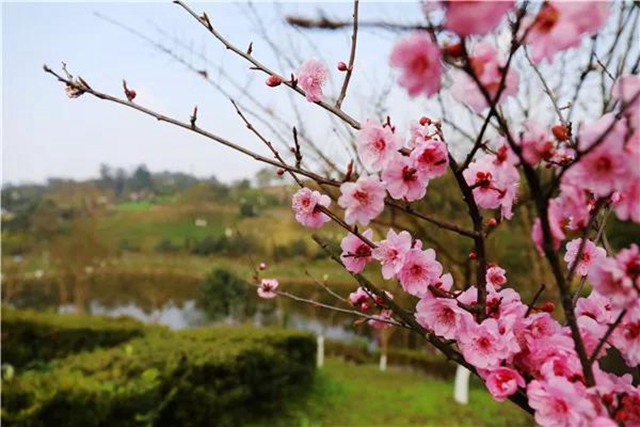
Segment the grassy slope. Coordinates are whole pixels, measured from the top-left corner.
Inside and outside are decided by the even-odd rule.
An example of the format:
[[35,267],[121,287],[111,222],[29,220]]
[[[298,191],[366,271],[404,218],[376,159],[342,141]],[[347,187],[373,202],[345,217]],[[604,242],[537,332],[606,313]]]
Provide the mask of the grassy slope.
[[533,424],[532,420],[511,402],[500,403],[493,400],[482,386],[472,381],[469,406],[457,405],[453,400],[453,383],[431,378],[422,373],[411,370],[392,369],[381,374],[375,365],[352,365],[337,359],[329,359],[318,375],[309,399],[303,402],[293,403],[288,410],[286,425],[336,426],[527,426]]

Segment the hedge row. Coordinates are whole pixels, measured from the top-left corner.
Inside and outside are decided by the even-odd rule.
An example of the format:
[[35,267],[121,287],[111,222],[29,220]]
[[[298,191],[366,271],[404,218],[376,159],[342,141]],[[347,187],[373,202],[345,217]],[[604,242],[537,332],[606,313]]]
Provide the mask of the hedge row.
[[103,347],[109,347],[117,345],[134,338],[144,336],[146,328],[142,323],[127,318],[117,319],[98,316],[64,315],[53,313],[46,313],[29,310],[16,310],[8,308],[3,308],[1,321],[2,331],[2,361],[17,367],[27,367],[32,364],[66,356],[71,354]]
[[315,368],[315,338],[302,332],[241,327],[237,328],[206,328],[175,332],[164,329],[150,329],[146,336],[134,339],[115,347],[75,354],[31,370],[22,371],[10,381],[3,381],[2,400],[2,424],[8,426],[102,426],[107,425],[130,426],[148,425],[165,426],[199,426],[203,425],[232,426],[269,419],[286,401],[287,397],[309,388]]

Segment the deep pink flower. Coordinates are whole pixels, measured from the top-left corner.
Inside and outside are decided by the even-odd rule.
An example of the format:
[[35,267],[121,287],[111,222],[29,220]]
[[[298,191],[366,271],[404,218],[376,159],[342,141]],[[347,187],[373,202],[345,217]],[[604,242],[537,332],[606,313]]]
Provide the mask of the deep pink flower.
[[411,158],[413,165],[419,172],[423,173],[426,178],[433,179],[441,176],[445,173],[448,166],[448,154],[447,145],[442,141],[429,139],[417,143],[411,154]]
[[622,249],[616,256],[617,261],[629,279],[634,284],[636,288],[640,288],[640,250],[637,244],[633,243],[628,248]]
[[580,45],[582,34],[596,32],[604,23],[608,15],[610,6],[608,2],[575,2],[551,1],[543,4],[533,22],[525,26],[532,25],[526,40],[532,47],[531,56],[533,61],[538,63],[545,59],[550,62],[557,52]]
[[[360,273],[372,258],[372,250],[370,246],[364,242],[357,236],[349,232],[349,234],[341,240],[341,248],[342,250],[341,259],[346,269],[351,272],[356,273]],[[362,235],[368,239],[371,240],[373,236],[373,231],[369,229],[363,232]]]
[[367,311],[367,309],[371,307],[368,303],[369,299],[370,301],[370,296],[368,292],[362,287],[358,287],[356,291],[351,293],[348,298],[350,303],[356,307],[360,308],[363,311]]
[[640,305],[636,304],[633,308],[628,311],[622,321],[618,328],[614,330],[611,340],[614,346],[620,351],[628,366],[633,367],[640,365]]
[[584,385],[580,382],[572,383],[563,377],[552,377],[545,381],[532,381],[527,388],[527,395],[530,405],[535,411],[535,421],[543,427],[574,426],[584,426],[591,425],[589,421],[595,418],[597,414],[593,405],[589,399]]
[[351,182],[346,182],[340,186],[341,195],[338,200],[338,204],[345,209],[345,222],[350,225],[354,225],[357,222],[364,226],[368,225],[370,221],[382,213],[384,209],[384,201],[386,193],[383,185],[376,176],[368,176],[362,175],[355,183]]
[[363,122],[361,130],[357,133],[357,147],[358,155],[364,166],[371,172],[377,172],[385,168],[401,146],[400,139],[394,133],[389,126],[382,126],[376,121],[368,119]]
[[548,130],[531,120],[525,121],[525,127],[526,131],[523,133],[521,141],[522,155],[525,161],[531,166],[535,166],[542,160],[548,160],[553,157],[555,145],[549,137]]
[[454,339],[456,334],[461,317],[469,316],[473,322],[472,315],[460,308],[455,299],[439,298],[423,298],[416,306],[416,320],[424,327],[433,331],[435,335],[443,337],[446,339]]
[[318,228],[328,221],[330,221],[330,217],[320,211],[319,206],[329,207],[331,203],[330,198],[326,195],[324,195],[317,191],[313,191],[308,188],[302,188],[292,196],[292,207],[294,211],[296,220],[303,225],[310,228]]
[[510,368],[504,367],[499,367],[489,373],[485,379],[485,385],[496,401],[505,401],[508,397],[512,395],[517,391],[518,387],[525,387],[525,380],[518,372]]
[[382,329],[394,327],[389,321],[393,320],[393,314],[392,310],[382,309],[378,315],[372,315],[373,319],[368,320],[368,324],[376,329]]
[[464,357],[467,362],[480,369],[494,369],[499,367],[501,361],[509,357],[509,350],[506,342],[499,330],[498,323],[495,319],[485,319],[481,324],[477,324],[473,318],[469,319],[464,316],[461,320],[458,335],[458,344]]
[[410,158],[397,153],[382,172],[382,179],[390,195],[395,199],[405,199],[408,201],[413,201],[422,199],[426,193],[428,181],[425,174],[414,167],[414,164]]
[[[471,64],[478,78],[492,99],[497,95],[502,79],[502,70],[506,61],[501,58],[496,48],[489,43],[483,42],[477,45],[470,57]],[[474,80],[463,71],[456,71],[454,74],[454,82],[451,88],[452,96],[459,101],[467,104],[477,112],[481,112],[489,105],[486,99]],[[506,76],[505,85],[498,102],[502,101],[507,97],[516,95],[518,90],[519,80],[519,72],[512,67],[510,67]]]
[[587,316],[592,318],[597,322],[601,324],[608,324],[611,320],[611,304],[608,298],[601,295],[593,290],[587,298],[579,298],[576,302],[576,307],[575,312],[577,316]]
[[407,231],[403,231],[396,233],[393,229],[389,229],[385,240],[380,241],[377,246],[373,251],[373,257],[381,263],[381,270],[383,278],[388,280],[395,276],[402,268],[405,256],[411,248],[412,242],[412,237]]
[[506,271],[502,268],[498,266],[493,266],[488,268],[486,272],[486,283],[491,284],[494,288],[499,289],[507,282]]
[[329,71],[326,65],[322,62],[316,59],[308,59],[300,66],[297,72],[297,77],[298,85],[305,91],[306,97],[309,102],[318,102],[322,100],[323,96],[323,92],[322,88],[329,76]]
[[410,294],[422,298],[427,294],[429,285],[430,285],[439,278],[442,272],[442,265],[436,259],[436,255],[433,249],[422,250],[414,247],[413,249],[409,250],[405,256],[404,263],[400,271],[398,272],[397,277],[405,291]]
[[613,258],[603,258],[598,263],[593,265],[588,274],[588,278],[594,290],[606,297],[610,299],[613,309],[621,309],[629,307],[637,302],[638,294],[634,288],[632,279],[626,273],[623,266]]
[[471,35],[483,35],[489,32],[497,26],[502,20],[504,16],[514,5],[514,1],[470,1],[454,0],[446,2],[446,19],[445,28],[458,34],[459,36],[464,37]]
[[[553,242],[553,249],[558,250],[561,242],[565,237],[565,222],[558,199],[553,199],[549,201],[548,213],[548,217],[552,240]],[[532,238],[540,254],[543,254],[543,232],[540,218],[536,219],[532,228]]]
[[410,96],[416,96],[422,93],[428,96],[435,94],[440,88],[440,83],[442,68],[440,60],[441,54],[438,45],[432,42],[429,36],[426,32],[415,32],[397,43],[391,52],[390,62],[393,67],[401,68],[403,72],[399,80],[399,84],[407,90]]
[[[583,277],[587,275],[591,266],[606,256],[606,252],[603,248],[599,247],[591,240],[587,239],[584,245],[582,255],[577,265],[576,272]],[[577,256],[580,247],[583,239],[579,238],[571,241],[566,244],[566,253],[564,257],[565,262],[567,262],[568,269],[572,268]]]
[[258,296],[262,298],[267,299],[275,298],[278,295],[275,291],[279,285],[278,281],[275,279],[268,279],[264,278],[266,279],[262,279],[257,291]]

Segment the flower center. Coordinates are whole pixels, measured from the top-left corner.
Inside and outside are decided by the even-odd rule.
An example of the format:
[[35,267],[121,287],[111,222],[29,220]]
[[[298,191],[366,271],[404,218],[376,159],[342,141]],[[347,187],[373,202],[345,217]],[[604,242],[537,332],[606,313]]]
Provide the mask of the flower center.
[[410,67],[413,73],[423,73],[429,66],[429,61],[426,55],[420,55],[416,57],[415,57],[412,62],[411,61]]
[[367,257],[371,256],[371,249],[368,245],[364,244],[361,244],[356,250],[355,256],[358,257]]
[[367,203],[369,198],[368,192],[360,190],[356,190],[354,194],[354,198],[360,202],[363,203]]
[[377,138],[374,143],[374,147],[376,151],[383,151],[386,147],[386,141],[383,139],[385,138]]
[[595,167],[597,172],[604,173],[611,171],[612,167],[612,163],[610,158],[608,157],[600,157],[595,163]]
[[416,169],[408,166],[404,166],[402,172],[402,176],[404,181],[415,181],[417,177],[416,176]]

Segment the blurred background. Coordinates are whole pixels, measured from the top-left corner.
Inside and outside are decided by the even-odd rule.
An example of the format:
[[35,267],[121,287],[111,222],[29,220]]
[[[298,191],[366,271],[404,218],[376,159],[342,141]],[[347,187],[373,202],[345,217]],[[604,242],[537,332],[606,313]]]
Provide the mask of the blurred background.
[[[352,152],[353,135],[347,127],[284,88],[266,88],[263,77],[229,52],[180,8],[170,3],[6,3],[2,4],[3,96],[2,229],[3,383],[11,385],[3,395],[3,421],[20,425],[33,417],[59,416],[64,425],[86,424],[98,407],[102,423],[119,411],[118,423],[193,424],[212,419],[206,405],[219,409],[215,424],[352,425],[526,425],[532,422],[510,403],[494,403],[478,381],[472,380],[469,403],[463,406],[452,399],[455,367],[426,346],[424,340],[404,330],[375,329],[346,315],[283,299],[259,300],[248,284],[259,262],[268,264],[265,276],[278,278],[282,289],[312,300],[333,304],[337,300],[316,283],[320,282],[345,297],[357,287],[350,277],[319,248],[291,215],[290,200],[295,188],[290,181],[239,153],[196,135],[87,96],[69,100],[61,86],[42,71],[43,63],[57,69],[63,61],[70,72],[105,93],[122,94],[122,79],[137,92],[136,102],[186,122],[197,104],[199,125],[254,151],[269,153],[246,128],[231,105],[230,97],[286,154],[294,125],[299,132],[306,160],[320,173],[334,174],[331,163],[343,171]],[[195,3],[195,10],[206,10],[216,29],[241,48],[253,43],[253,55],[286,75],[309,57],[319,57],[328,63],[333,77],[328,93],[336,94],[342,77],[333,64],[349,59],[351,3]],[[437,104],[409,98],[395,83],[386,59],[399,32],[375,26],[361,30],[353,82],[343,108],[355,117],[383,117],[392,111],[394,123],[403,129],[422,115],[441,116]],[[536,214],[525,202],[516,219],[499,230],[489,243],[490,254],[509,272],[509,282],[529,299],[551,276],[527,236]],[[467,242],[433,227],[412,223],[426,244],[436,249],[446,269],[462,284],[471,275]],[[449,176],[432,183],[423,208],[437,217],[465,223],[465,209]],[[360,10],[362,22],[391,22],[408,26],[422,21],[418,3],[364,3]],[[258,346],[255,365],[245,366],[226,353],[230,342],[256,342],[247,324],[266,332],[283,328],[294,335],[271,335]],[[347,23],[343,30],[314,30],[289,25],[287,17],[322,19]],[[227,356],[251,382],[209,389],[223,374]],[[612,220],[610,241],[616,248],[638,239],[638,229]],[[473,114],[452,108],[453,116],[443,118],[473,128]],[[304,399],[277,400],[281,389],[307,387]],[[339,241],[344,233],[329,224],[321,232],[328,240]],[[459,134],[450,144],[455,153],[470,146]],[[397,291],[397,300],[408,308],[415,304],[413,298]],[[86,408],[69,416],[60,401]],[[280,362],[297,372],[296,379],[275,369]],[[173,398],[177,392],[193,398],[192,407]],[[188,349],[199,356],[198,362],[186,362]],[[326,361],[318,360],[317,345],[323,345]],[[372,269],[367,274],[381,284],[379,273]],[[288,348],[285,355],[274,356],[272,349]],[[373,227],[380,234],[390,225],[382,223]],[[220,403],[221,389],[233,396]],[[182,411],[201,414],[181,418]],[[312,382],[310,371],[321,366]],[[383,283],[394,292],[396,284]],[[535,95],[526,100],[535,106]]]

